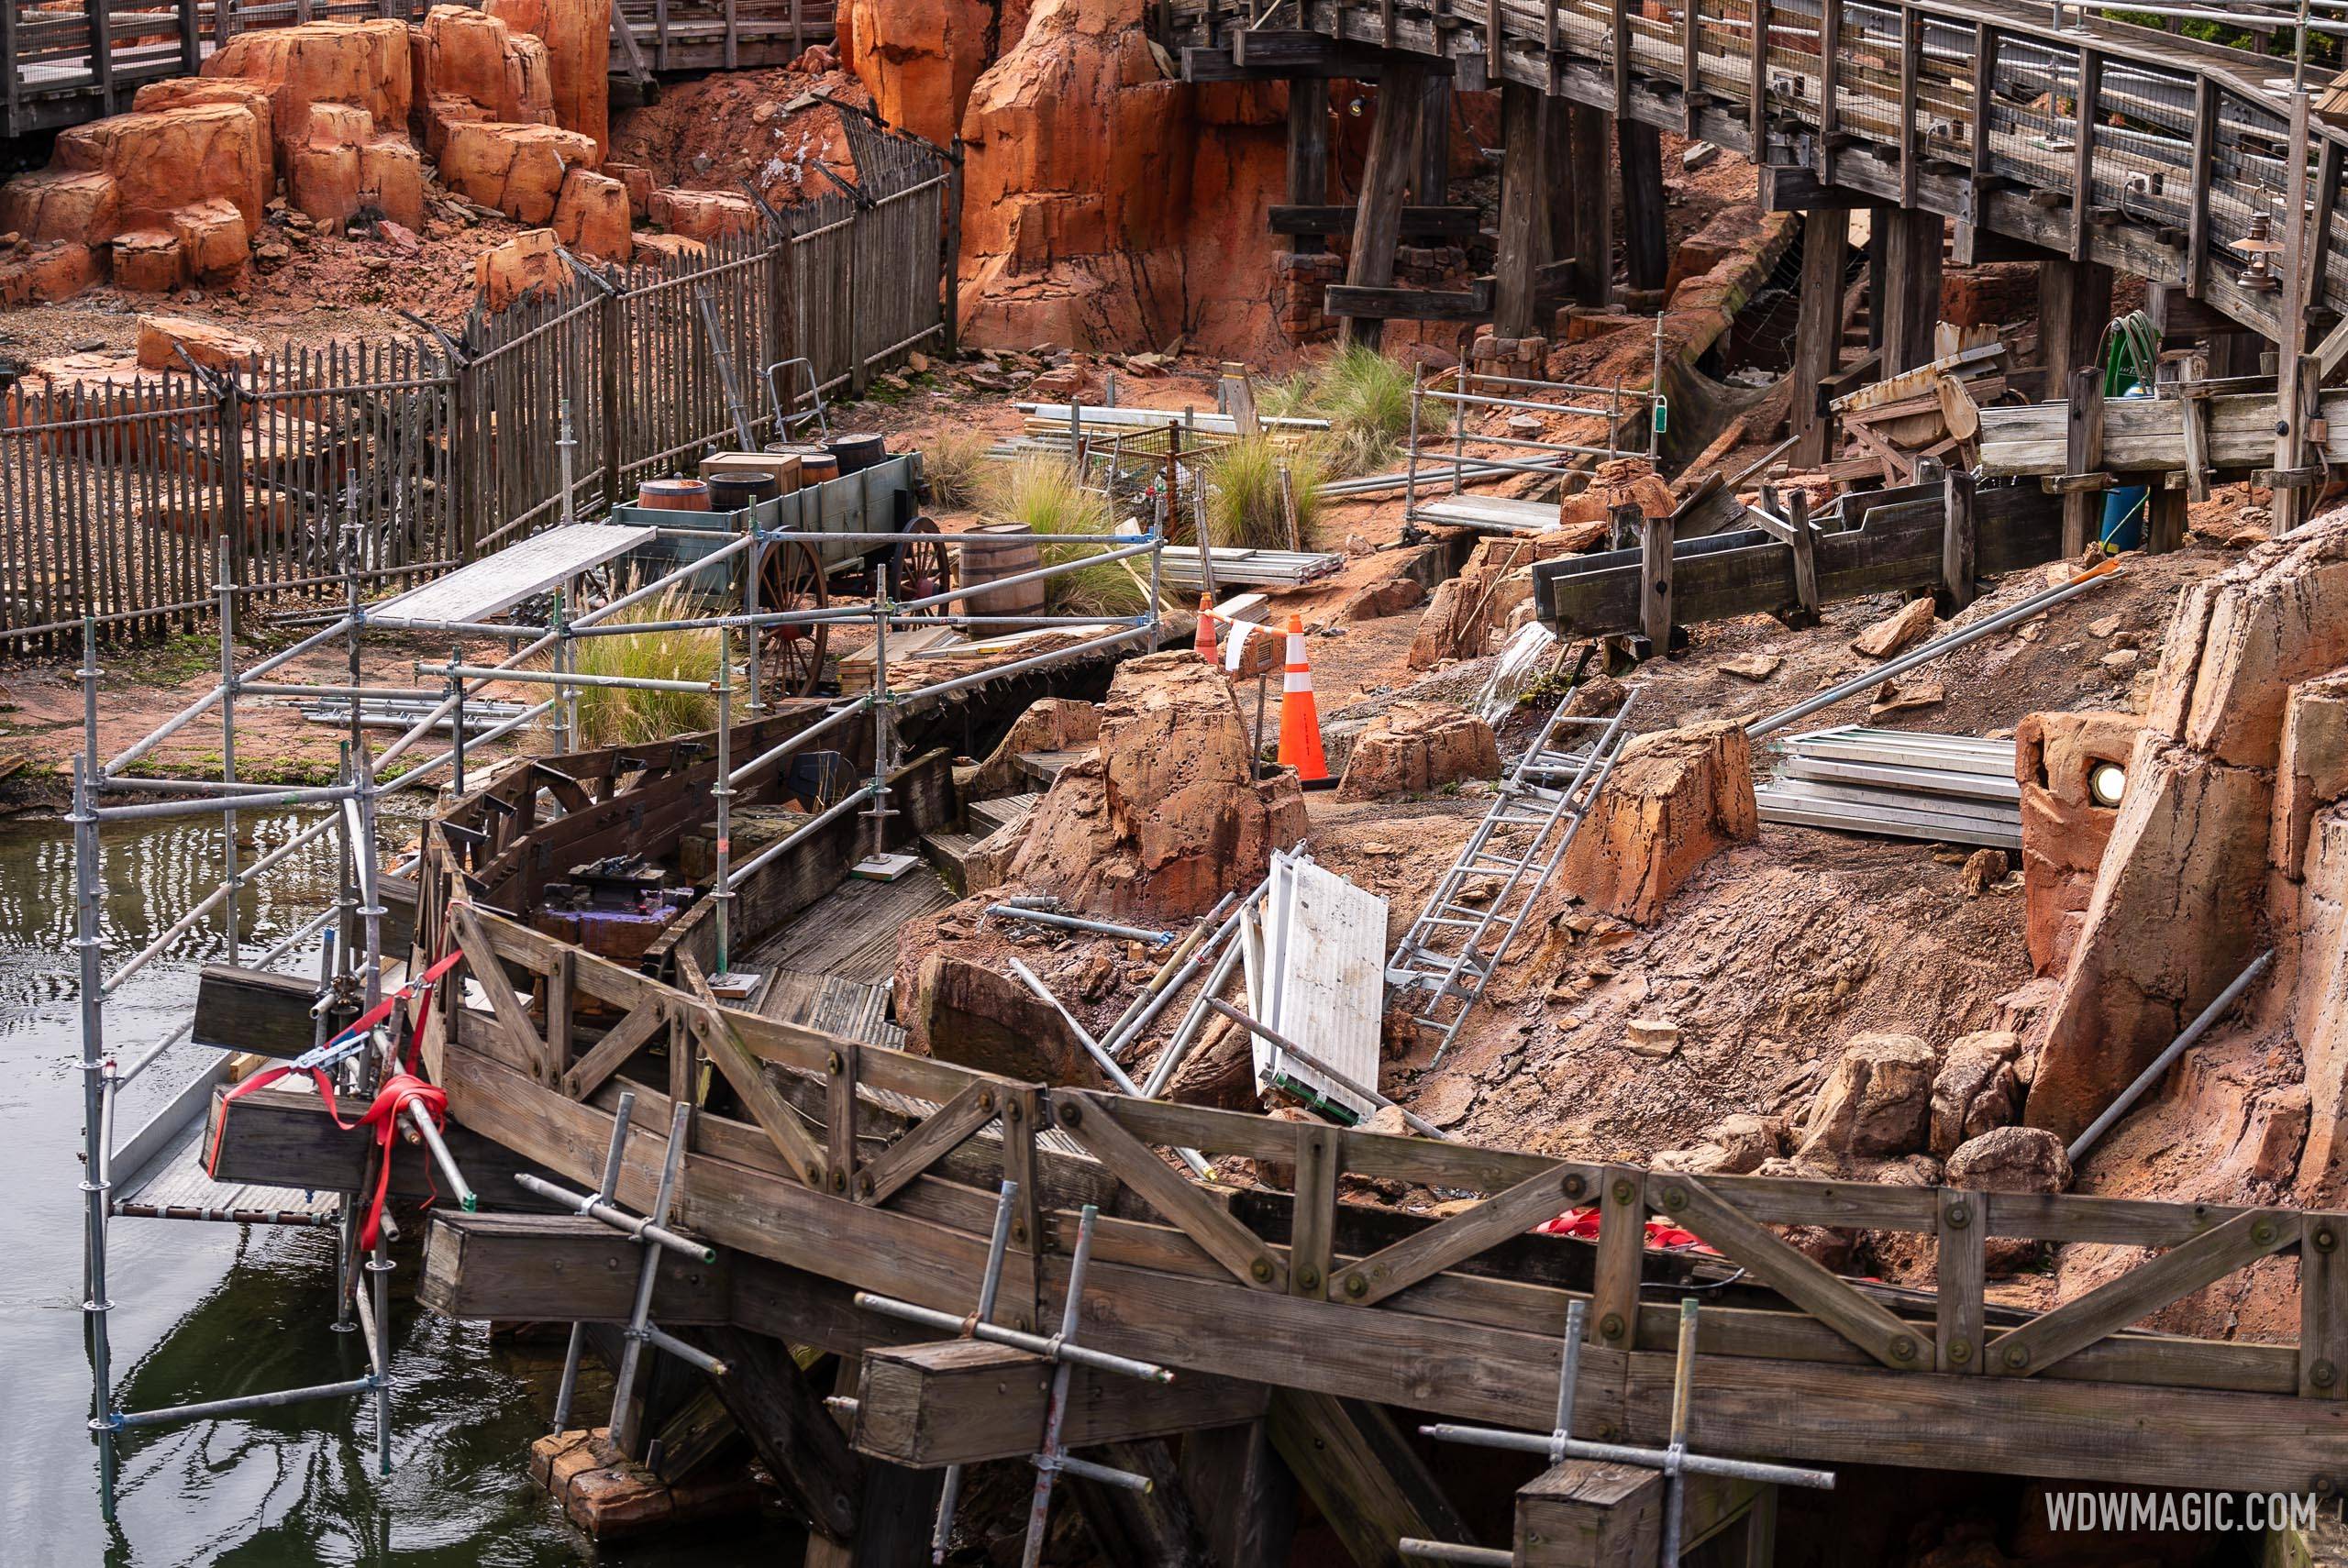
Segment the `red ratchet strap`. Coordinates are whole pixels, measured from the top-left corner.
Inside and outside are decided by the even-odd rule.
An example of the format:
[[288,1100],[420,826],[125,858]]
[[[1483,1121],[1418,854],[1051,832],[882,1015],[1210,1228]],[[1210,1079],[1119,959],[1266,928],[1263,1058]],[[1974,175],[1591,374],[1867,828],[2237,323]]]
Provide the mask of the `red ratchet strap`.
[[[1594,1242],[1600,1235],[1600,1210],[1595,1208],[1573,1209],[1534,1228],[1534,1233],[1566,1236]],[[1692,1232],[1663,1220],[1651,1219],[1645,1223],[1645,1245],[1668,1251],[1716,1252]]]
[[[235,1086],[222,1100],[223,1112],[227,1102],[274,1083],[298,1070],[312,1077],[335,1124],[346,1132],[374,1122],[393,1086],[404,1083],[417,1085],[437,1099],[437,1105],[427,1104],[437,1124],[445,1113],[445,1093],[404,1073],[388,1080],[367,1113],[356,1123],[342,1121],[331,1079],[324,1066],[295,1067],[290,1065],[268,1069]],[[362,1035],[388,1018],[404,1000],[427,992],[464,957],[457,949],[433,965],[419,977],[382,1000],[337,1036],[330,1045]],[[216,1174],[219,1149],[216,1131],[207,1165],[207,1175]],[[379,1183],[376,1212],[380,1212],[381,1187]],[[384,1124],[389,1126],[393,1115],[385,1114]],[[370,1226],[374,1224],[374,1214],[371,1212]]]

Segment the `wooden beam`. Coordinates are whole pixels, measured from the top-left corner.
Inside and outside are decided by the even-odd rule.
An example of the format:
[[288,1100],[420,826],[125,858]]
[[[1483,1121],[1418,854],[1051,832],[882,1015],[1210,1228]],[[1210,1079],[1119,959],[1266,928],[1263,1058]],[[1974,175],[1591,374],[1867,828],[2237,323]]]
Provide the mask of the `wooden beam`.
[[[1382,79],[1358,195],[1346,282],[1356,289],[1387,289],[1393,283],[1401,211],[1417,136],[1417,120],[1424,103],[1424,72],[1419,66],[1397,66]],[[1348,315],[1343,328],[1345,341],[1376,347],[1381,336],[1383,317],[1373,315]]]
[[[728,1413],[750,1441],[793,1512],[814,1529],[836,1541],[850,1541],[858,1531],[866,1463],[850,1449],[845,1435],[786,1345],[770,1337],[726,1325],[692,1336],[728,1365],[727,1375],[709,1380]],[[666,1327],[668,1316],[656,1313]]]
[[[917,1469],[1025,1456],[1041,1445],[1053,1364],[1044,1356],[976,1340],[952,1340],[870,1352],[864,1356],[854,1438],[858,1452]],[[1263,1386],[1189,1373],[1161,1386],[1080,1366],[1072,1368],[1062,1437],[1069,1448],[1160,1437],[1252,1420],[1267,1413],[1269,1391]]]
[[1873,297],[1885,305],[1881,314],[1886,372],[1895,375],[1932,360],[1934,329],[1940,318],[1944,219],[1936,213],[1878,206],[1874,213],[1874,242],[1883,257],[1886,288]]
[[1789,420],[1796,442],[1788,458],[1796,469],[1814,468],[1825,462],[1833,422],[1822,407],[1822,384],[1836,369],[1843,337],[1849,252],[1849,211],[1844,208],[1816,208],[1804,214],[1801,235],[1802,261],[1800,274]]
[[1543,126],[1545,101],[1534,88],[1506,81],[1501,85],[1502,156],[1491,328],[1495,337],[1519,339],[1542,335],[1537,310],[1536,272],[1548,241],[1549,178]]
[[2083,365],[2100,365],[2099,348],[2112,315],[2114,270],[2105,264],[2052,257],[2040,263],[2040,359],[2046,371],[2042,395],[2048,400],[2066,395],[2074,371]]
[[[1285,205],[1272,208],[1272,232],[1293,234],[1301,241],[1295,248],[1301,253],[1318,253],[1326,249],[1326,234],[1351,231],[1352,212],[1346,208],[1327,209],[1330,99],[1326,79],[1297,77],[1288,83]],[[1344,215],[1338,227],[1286,229],[1281,226],[1281,215],[1324,209]]]
[[[2103,467],[2104,370],[2091,363],[2073,367],[2066,386],[2066,476],[2081,476],[2099,473]],[[2088,547],[2093,518],[2100,513],[2103,499],[2101,491],[2074,489],[2064,492],[2062,547],[2065,558],[2075,560]]]
[[[619,1231],[578,1214],[435,1213],[426,1228],[417,1299],[426,1309],[460,1320],[626,1322],[632,1315],[643,1251]],[[721,1251],[716,1262],[703,1264],[659,1247],[654,1316],[666,1328],[731,1323],[733,1269],[730,1254]]]
[[1147,1478],[1151,1484],[1146,1491],[1135,1491],[1070,1474],[1064,1482],[1105,1562],[1146,1564],[1159,1568],[1214,1568],[1198,1515],[1179,1482],[1179,1469],[1167,1442],[1159,1440],[1102,1443],[1096,1457],[1111,1467]]
[[1195,1431],[1184,1436],[1180,1457],[1181,1485],[1202,1526],[1209,1552],[1217,1568],[1289,1568],[1298,1520],[1298,1486],[1295,1479],[1272,1445],[1268,1419]]
[[[1268,226],[1271,233],[1303,237],[1350,234],[1356,223],[1357,207],[1340,204],[1277,204],[1268,209]],[[1470,206],[1439,206],[1406,205],[1401,208],[1399,227],[1403,236],[1462,240],[1474,237],[1481,226],[1481,209]]]
[[1453,82],[1448,73],[1424,72],[1420,86],[1422,101],[1417,116],[1410,188],[1417,204],[1434,206],[1447,204],[1448,197]]
[[[917,1470],[868,1459],[862,1465],[863,1483],[856,1506],[859,1526],[851,1540],[840,1541],[816,1533],[810,1536],[804,1561],[805,1568],[925,1568],[930,1560],[929,1540],[943,1482],[943,1470]],[[856,1357],[842,1357],[837,1375],[836,1392],[852,1396],[860,1377]]]
[[1577,302],[1589,308],[1603,309],[1612,301],[1613,204],[1608,171],[1612,160],[1609,156],[1606,117],[1599,109],[1577,103],[1565,109],[1570,152],[1565,167],[1571,171],[1569,186],[1574,247],[1558,254],[1571,256],[1575,262],[1572,293]]
[[1465,1211],[1379,1251],[1338,1272],[1331,1283],[1331,1296],[1369,1306],[1479,1253],[1561,1211],[1581,1187],[1582,1178],[1560,1166],[1531,1176]]
[[1388,319],[1481,321],[1491,313],[1493,294],[1489,283],[1465,291],[1423,289],[1412,287],[1330,284],[1324,292],[1324,312],[1329,315],[1379,324]]
[[1283,1388],[1272,1397],[1269,1425],[1271,1442],[1360,1568],[1404,1568],[1396,1543],[1404,1537],[1470,1543],[1473,1538],[1432,1473],[1393,1418],[1381,1407]]
[[[337,1124],[322,1099],[313,1092],[268,1088],[230,1099],[230,1086],[216,1087],[208,1116],[205,1157],[207,1171],[218,1183],[324,1191],[371,1190],[371,1154],[375,1146],[372,1129],[354,1124],[348,1132]],[[534,1168],[497,1144],[452,1124],[444,1135],[467,1179],[482,1189],[509,1191],[512,1173]],[[394,1140],[389,1191],[400,1198],[426,1198],[437,1190],[429,1154],[403,1137]],[[356,1117],[360,1108],[344,1107],[348,1117]]]
[[[197,1044],[281,1058],[299,1056],[318,1042],[312,1010],[318,995],[316,981],[297,977],[212,963],[200,971],[191,1039]],[[328,1019],[328,1033],[356,1016],[349,1010],[339,1010]]]
[[[1545,1472],[1516,1493],[1514,1545],[1518,1568],[1623,1568],[1656,1562],[1669,1496],[1666,1476],[1656,1469],[1586,1461],[1567,1461]],[[1747,1517],[1766,1489],[1761,1484],[1691,1474],[1685,1478],[1681,1521],[1682,1559]]]
[[1668,277],[1670,256],[1666,220],[1666,191],[1663,176],[1660,134],[1658,127],[1621,115],[1615,119],[1624,224],[1624,252],[1628,286],[1634,291],[1662,291]]

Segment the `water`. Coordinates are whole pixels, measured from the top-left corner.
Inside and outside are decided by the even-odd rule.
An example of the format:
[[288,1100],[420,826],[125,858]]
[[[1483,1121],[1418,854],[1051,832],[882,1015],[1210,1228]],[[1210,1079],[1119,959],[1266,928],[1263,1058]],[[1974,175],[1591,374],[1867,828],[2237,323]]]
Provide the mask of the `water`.
[[[561,1347],[492,1342],[485,1325],[452,1323],[415,1309],[415,1242],[395,1251],[392,1475],[375,1474],[373,1415],[355,1399],[327,1401],[127,1436],[123,1442],[116,1524],[100,1519],[81,1286],[80,1112],[71,830],[57,823],[0,823],[0,1562],[17,1568],[384,1563],[536,1568],[591,1561],[647,1568],[690,1562],[777,1561],[781,1539],[733,1536],[714,1554],[706,1536],[621,1551],[590,1546],[526,1476],[526,1447],[547,1429]],[[367,1369],[360,1334],[332,1331],[333,1244],[326,1230],[118,1219],[110,1227],[111,1324],[117,1401],[135,1409],[356,1377]],[[141,948],[207,892],[219,877],[217,823],[203,820],[106,831],[108,968]],[[126,1063],[184,1020],[200,966],[220,951],[216,927],[189,934],[118,991],[106,1009],[109,1046]],[[247,895],[240,929],[265,943],[275,942],[333,893],[330,838]],[[118,1143],[194,1069],[203,1054],[183,1045],[126,1091],[116,1117]],[[300,825],[291,815],[247,818],[252,841],[265,852]],[[589,1386],[579,1408],[600,1419],[606,1396]]]

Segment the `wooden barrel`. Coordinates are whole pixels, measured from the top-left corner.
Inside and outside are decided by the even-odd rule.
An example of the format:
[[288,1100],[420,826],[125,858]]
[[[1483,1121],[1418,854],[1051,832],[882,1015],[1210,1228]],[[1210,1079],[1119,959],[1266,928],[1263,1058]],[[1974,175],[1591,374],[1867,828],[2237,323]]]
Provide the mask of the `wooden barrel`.
[[[1004,589],[984,589],[988,582],[1038,569],[1042,564],[1035,535],[1025,525],[991,523],[969,529],[965,537],[1001,542],[973,543],[961,548],[957,579],[965,586],[984,591],[969,593],[960,602],[963,613],[1014,616],[1039,613],[1044,607],[1047,583],[1039,580]],[[980,639],[1013,629],[1002,627],[972,627],[971,636]]]
[[772,499],[780,493],[777,482],[771,473],[714,473],[706,480],[710,506],[713,511],[726,513],[738,512],[764,501]]
[[885,437],[876,434],[846,434],[836,436],[823,444],[837,458],[839,473],[843,476],[861,471],[885,460],[888,455]]
[[660,510],[706,512],[711,510],[710,486],[705,481],[695,479],[672,478],[644,480],[640,485],[637,502],[639,507]]

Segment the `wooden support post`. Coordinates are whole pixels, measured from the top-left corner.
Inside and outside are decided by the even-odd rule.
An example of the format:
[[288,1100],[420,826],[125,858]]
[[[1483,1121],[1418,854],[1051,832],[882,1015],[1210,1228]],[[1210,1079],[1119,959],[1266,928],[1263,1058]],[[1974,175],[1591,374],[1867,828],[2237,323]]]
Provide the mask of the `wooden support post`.
[[[942,348],[948,359],[959,353],[958,283],[965,186],[965,147],[958,131],[948,148],[948,176],[942,206],[943,322]],[[778,242],[777,254],[788,254],[789,245]],[[783,357],[780,345],[785,340],[780,331],[777,335],[778,357]]]
[[[2142,540],[2142,550],[2147,555],[2172,553],[2183,547],[2188,518],[2188,499],[2185,488],[2170,486],[2165,480],[2172,476],[2151,476],[2146,519]],[[2198,412],[2188,406],[2187,418],[2195,417]]]
[[1197,1516],[1180,1484],[1174,1458],[1163,1440],[1104,1443],[1097,1458],[1114,1468],[1151,1478],[1150,1489],[1140,1493],[1071,1474],[1066,1484],[1105,1562],[1161,1565],[1165,1568],[1213,1568]]
[[2301,1397],[2328,1399],[2348,1398],[2348,1213],[2312,1213],[2306,1216],[2299,1259],[2300,1318],[2298,1390]]
[[[809,1535],[803,1568],[925,1568],[929,1561],[929,1538],[943,1482],[943,1469],[917,1470],[869,1460],[862,1465],[863,1482],[858,1500],[858,1528],[852,1542],[836,1541],[819,1534]],[[852,1397],[859,1381],[858,1357],[850,1355],[840,1359],[836,1391]]]
[[2099,95],[2103,57],[2094,50],[2081,49],[2075,99],[2074,162],[2072,187],[2072,232],[2068,252],[2074,261],[2086,261],[2090,209],[2094,206],[2093,172],[2097,132],[2096,105]]
[[1519,339],[1541,335],[1537,286],[1542,251],[1548,242],[1548,175],[1543,130],[1544,97],[1534,87],[1505,81],[1501,87],[1503,149],[1501,186],[1492,329],[1495,337]]
[[791,1507],[813,1530],[839,1543],[854,1540],[866,1464],[855,1452],[787,1346],[769,1337],[729,1326],[701,1331],[700,1343],[728,1364],[727,1375],[709,1380],[725,1409],[748,1438]]
[[1468,1530],[1402,1430],[1385,1408],[1290,1388],[1274,1392],[1268,1426],[1274,1447],[1361,1568],[1403,1568],[1395,1544],[1405,1537],[1461,1542],[1470,1540]]
[[[1325,77],[1297,78],[1288,81],[1286,172],[1286,201],[1290,205],[1314,206],[1328,203],[1328,148],[1329,85]],[[1299,253],[1321,253],[1326,249],[1326,239],[1319,234],[1295,236],[1292,248]]]
[[1659,128],[1619,115],[1616,119],[1625,232],[1625,261],[1629,288],[1640,291],[1661,291],[1667,282],[1670,259],[1667,228]]
[[1600,1195],[1600,1231],[1597,1245],[1596,1272],[1587,1331],[1588,1342],[1621,1352],[1635,1348],[1638,1324],[1639,1289],[1644,1256],[1646,1209],[1644,1172],[1627,1166],[1606,1169]]
[[1977,567],[1977,534],[1973,476],[1970,472],[1952,463],[1943,473],[1944,513],[1941,590],[1950,610],[1963,609],[1973,601]]
[[1816,563],[1816,531],[1810,519],[1810,502],[1808,491],[1797,489],[1789,493],[1787,500],[1796,599],[1794,624],[1806,626],[1817,624],[1822,610]]
[[1935,1371],[1955,1374],[1979,1374],[1983,1369],[1985,1240],[1988,1227],[1987,1197],[1981,1192],[1945,1188],[1939,1191],[1936,1216],[1937,1263],[1936,1266],[1937,1310],[1935,1328]]
[[1940,316],[1944,220],[1938,213],[1877,207],[1876,232],[1882,237],[1886,298],[1879,294],[1875,302],[1883,315],[1884,372],[1888,377],[1929,362],[1933,356],[1934,330]]
[[2040,262],[2040,356],[2044,370],[2041,397],[2049,401],[2065,394],[2076,369],[2097,362],[2103,334],[2112,315],[2114,270],[2107,264],[2054,257]]
[[[1869,354],[1879,354],[1885,343],[1885,325],[1889,310],[1888,296],[1890,275],[1886,258],[1891,243],[1887,227],[1897,209],[1881,203],[1869,206],[1869,239],[1866,257],[1866,298],[1868,311],[1867,339]],[[1879,372],[1888,374],[1878,363]]]
[[1646,516],[1634,506],[1626,509],[1636,514],[1641,544],[1640,601],[1642,634],[1652,645],[1652,653],[1656,657],[1669,652],[1672,618],[1673,526],[1670,516]]
[[1607,155],[1606,117],[1600,110],[1573,103],[1561,110],[1568,123],[1569,156],[1566,167],[1571,171],[1570,203],[1574,245],[1572,294],[1578,304],[1601,311],[1611,303],[1613,251],[1612,202],[1607,172],[1611,160]]
[[1768,164],[1768,57],[1774,25],[1772,0],[1751,0],[1752,32],[1750,39],[1748,126],[1750,160],[1757,167]]
[[[2074,369],[2069,382],[2066,413],[2066,477],[2074,479],[2099,471],[2102,462],[2103,372],[2099,366],[2087,365]],[[2076,560],[2088,547],[2093,531],[2091,519],[2100,513],[2104,492],[2099,489],[2070,488],[2064,492],[2062,546],[2066,558]]]
[[1288,1568],[1299,1514],[1297,1481],[1272,1446],[1268,1420],[1259,1419],[1242,1424],[1194,1431],[1184,1437],[1180,1456],[1180,1482],[1203,1529],[1210,1557],[1218,1568]]
[[[1349,286],[1383,287],[1392,285],[1402,200],[1416,141],[1416,122],[1424,105],[1423,67],[1399,64],[1389,67],[1383,76],[1362,178],[1346,281]],[[1343,335],[1347,342],[1376,347],[1382,335],[1382,319],[1354,315],[1346,318]]]
[[1449,180],[1452,81],[1449,75],[1423,72],[1413,148],[1411,182],[1415,204],[1437,206],[1446,204]]
[[[1514,1547],[1517,1568],[1622,1568],[1657,1562],[1668,1498],[1667,1482],[1660,1470],[1591,1461],[1567,1461],[1548,1470],[1516,1493]],[[1700,1547],[1755,1515],[1770,1486],[1693,1474],[1686,1477],[1682,1506],[1682,1563]],[[1773,1508],[1767,1525],[1774,1532]]]
[[[2306,358],[2306,306],[2310,294],[2310,248],[2308,218],[2310,94],[2294,94],[2285,174],[2287,215],[2282,268],[2282,286],[2277,301],[2277,432],[2273,466],[2280,478],[2294,479],[2307,462],[2312,367]],[[2276,486],[2271,503],[2273,528],[2277,535],[2289,532],[2307,517],[2315,493],[2312,488],[2287,482]]]
[[1844,327],[1844,280],[1848,266],[1849,211],[1843,208],[1814,208],[1803,214],[1801,271],[1800,276],[1789,419],[1795,441],[1788,458],[1796,469],[1814,468],[1825,461],[1832,421],[1821,407],[1820,385],[1836,370]]
[[[1025,1456],[1034,1452],[1045,1420],[1053,1367],[1042,1355],[978,1340],[950,1340],[867,1352],[863,1360],[854,1444],[862,1454],[920,1469]],[[1079,1365],[1073,1368],[1063,1427],[1065,1444],[1079,1449],[1111,1441],[1143,1441],[1258,1419],[1267,1411],[1268,1393],[1265,1386],[1191,1373],[1162,1386]]]

